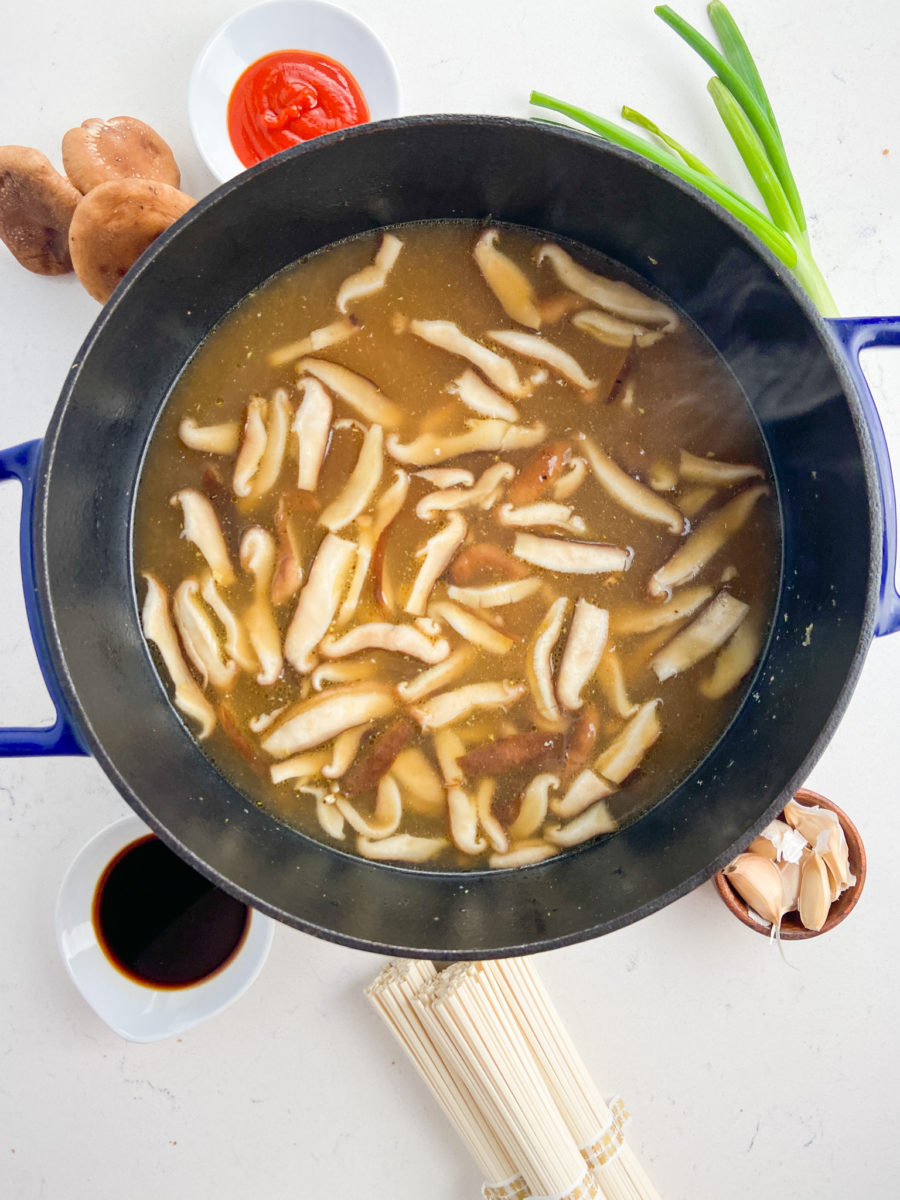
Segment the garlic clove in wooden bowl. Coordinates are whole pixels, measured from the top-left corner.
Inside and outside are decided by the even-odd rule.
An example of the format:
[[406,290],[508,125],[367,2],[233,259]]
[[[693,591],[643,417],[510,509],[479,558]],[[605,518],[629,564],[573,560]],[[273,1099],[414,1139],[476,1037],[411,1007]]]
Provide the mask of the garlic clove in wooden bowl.
[[[802,940],[826,933],[842,922],[855,907],[862,892],[866,876],[866,854],[862,840],[854,824],[838,805],[810,789],[803,788],[794,793],[794,800],[801,805],[817,807],[835,812],[846,839],[849,861],[849,870],[855,881],[831,902],[827,915],[820,929],[809,929],[803,925],[797,910],[784,913],[781,921],[780,936],[783,940]],[[726,907],[747,927],[766,936],[771,936],[772,925],[753,910],[734,888],[725,872],[721,871],[714,876],[714,883]],[[778,819],[785,818],[783,812]],[[754,839],[753,846],[760,839]]]

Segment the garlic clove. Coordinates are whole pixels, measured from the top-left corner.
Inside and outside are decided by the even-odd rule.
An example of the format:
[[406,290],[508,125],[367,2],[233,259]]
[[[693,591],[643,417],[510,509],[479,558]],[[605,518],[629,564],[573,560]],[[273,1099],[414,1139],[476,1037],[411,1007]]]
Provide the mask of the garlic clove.
[[766,836],[765,831],[752,840],[749,845],[746,852],[776,862],[778,854],[778,849],[774,841]]
[[817,838],[814,848],[822,857],[828,870],[832,885],[832,899],[836,899],[838,895],[851,884],[852,878],[849,868],[849,851],[843,830],[839,825],[822,831]]
[[801,873],[801,864],[796,862],[784,861],[776,865],[781,878],[783,893],[783,904],[785,913],[794,911],[798,908]]
[[758,855],[744,852],[738,855],[723,871],[730,884],[753,910],[778,929],[784,912],[784,894],[781,876],[774,862]]
[[815,850],[802,863],[798,904],[800,919],[805,928],[814,931],[821,930],[827,917],[831,902],[831,882],[827,868],[822,857]]
[[814,846],[821,831],[835,827],[840,828],[839,822],[836,814],[830,810],[814,805],[803,805],[792,799],[784,808],[784,819],[789,825],[798,830],[810,845]]

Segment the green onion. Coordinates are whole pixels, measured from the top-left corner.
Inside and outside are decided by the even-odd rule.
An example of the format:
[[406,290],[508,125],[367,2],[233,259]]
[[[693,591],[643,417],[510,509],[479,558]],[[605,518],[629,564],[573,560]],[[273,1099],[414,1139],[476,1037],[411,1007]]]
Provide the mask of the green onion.
[[646,140],[596,115],[539,92],[531,92],[530,104],[559,112],[612,142],[636,153],[666,168],[716,201],[755,233],[790,269],[797,264],[797,250],[793,243],[759,210],[716,180],[689,167],[672,154],[657,147]]
[[733,17],[721,0],[711,0],[707,11],[722,52],[665,4],[653,11],[702,57],[715,73],[707,86],[720,116],[734,142],[768,210],[769,217],[737,193],[707,165],[642,113],[624,106],[621,116],[659,139],[662,147],[586,110],[536,91],[531,94],[531,104],[558,112],[609,141],[651,160],[699,189],[741,221],[773,251],[805,287],[823,315],[836,315],[836,308],[825,281],[810,252],[805,215],[774,113],[753,57]]
[[624,105],[621,110],[621,114],[624,119],[645,129],[652,133],[679,156],[689,167],[723,183],[720,177],[713,171],[699,158],[663,131],[651,120],[639,112]]

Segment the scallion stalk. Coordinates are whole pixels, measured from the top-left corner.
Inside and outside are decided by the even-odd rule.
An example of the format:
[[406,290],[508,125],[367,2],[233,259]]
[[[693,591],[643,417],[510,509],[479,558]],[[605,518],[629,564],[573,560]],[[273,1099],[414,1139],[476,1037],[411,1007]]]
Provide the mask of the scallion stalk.
[[772,106],[751,53],[731,13],[720,0],[711,0],[707,12],[722,49],[722,53],[666,4],[653,11],[702,57],[715,73],[707,88],[768,210],[768,217],[736,192],[707,165],[642,113],[624,106],[621,115],[659,139],[662,147],[586,110],[536,91],[531,94],[531,104],[558,112],[611,142],[653,161],[699,189],[741,221],[771,249],[805,287],[823,315],[836,315],[836,306],[810,250],[805,215]]

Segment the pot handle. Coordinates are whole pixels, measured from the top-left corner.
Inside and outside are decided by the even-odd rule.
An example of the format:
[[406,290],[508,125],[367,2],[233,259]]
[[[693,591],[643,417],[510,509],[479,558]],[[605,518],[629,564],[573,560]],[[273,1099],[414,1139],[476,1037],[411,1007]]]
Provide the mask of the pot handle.
[[882,424],[859,359],[862,350],[879,346],[900,345],[900,317],[831,318],[828,322],[845,354],[847,365],[857,389],[871,440],[875,460],[884,519],[883,538],[882,574],[879,603],[877,607],[875,633],[877,637],[900,630],[900,597],[896,582],[898,528],[897,523],[897,504],[888,449]]
[[35,582],[32,537],[32,522],[36,479],[42,444],[39,439],[0,451],[0,481],[17,478],[23,488],[20,525],[20,559],[25,605],[32,640],[44,680],[57,714],[54,724],[47,727],[25,728],[0,728],[0,758],[54,755],[82,755],[88,753],[79,742],[65,709],[51,665],[40,617]]

